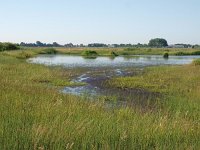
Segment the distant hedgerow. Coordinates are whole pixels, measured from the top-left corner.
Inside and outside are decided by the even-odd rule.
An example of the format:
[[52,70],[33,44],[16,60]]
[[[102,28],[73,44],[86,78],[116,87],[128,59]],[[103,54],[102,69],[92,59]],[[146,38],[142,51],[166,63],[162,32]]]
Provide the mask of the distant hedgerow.
[[20,49],[19,45],[17,44],[10,43],[6,42],[7,43],[1,43],[0,41],[0,51],[14,50],[16,50]]

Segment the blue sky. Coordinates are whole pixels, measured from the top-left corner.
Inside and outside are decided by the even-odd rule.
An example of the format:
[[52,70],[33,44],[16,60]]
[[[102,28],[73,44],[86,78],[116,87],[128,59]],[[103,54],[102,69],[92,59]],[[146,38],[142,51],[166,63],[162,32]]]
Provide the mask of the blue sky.
[[34,42],[38,40],[49,43],[56,41],[59,43],[63,44],[71,42],[74,43],[84,43],[84,44],[96,42],[109,43],[148,43],[149,39],[159,37],[166,38],[169,43],[183,43],[200,44],[200,0],[0,0],[1,9],[0,10],[0,41],[21,42]]

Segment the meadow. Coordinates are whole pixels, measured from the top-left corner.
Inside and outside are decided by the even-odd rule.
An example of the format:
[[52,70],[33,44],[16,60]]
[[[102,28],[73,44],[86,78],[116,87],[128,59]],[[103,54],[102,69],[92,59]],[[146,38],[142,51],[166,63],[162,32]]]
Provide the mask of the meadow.
[[[200,143],[200,70],[199,60],[195,60],[193,64],[181,66],[171,66],[149,67],[143,73],[136,76],[129,77],[115,78],[107,81],[105,84],[109,87],[124,89],[143,89],[158,93],[163,96],[157,97],[153,103],[146,104],[145,109],[141,106],[131,107],[106,108],[104,99],[99,98],[89,102],[87,96],[81,97],[60,93],[59,89],[63,86],[75,86],[70,81],[71,77],[77,74],[78,70],[65,69],[58,67],[49,67],[27,63],[26,58],[32,57],[38,54],[53,53],[57,53],[78,55],[82,54],[86,49],[49,49],[38,48],[34,49],[0,52],[0,99],[0,148],[3,149],[69,149],[181,149],[200,149]],[[122,56],[125,52],[129,54],[163,54],[167,51],[169,54],[174,55],[178,52],[185,52],[186,50],[174,49],[170,50],[156,49],[131,50],[117,49],[91,49],[101,55],[109,55],[111,50]],[[198,50],[190,49],[186,51],[192,54]]]
[[[56,48],[56,50],[60,53],[64,54],[79,55],[84,51],[87,50],[91,50],[95,51],[100,55],[105,55],[103,56],[110,55],[111,55],[111,52],[114,52],[119,55],[163,55],[164,53],[168,53],[171,55],[195,55],[194,52],[198,51],[199,53],[200,49],[184,48],[92,48],[86,47],[84,48]],[[199,54],[198,52],[196,55]]]
[[[92,54],[93,56],[95,52],[95,55],[102,56],[116,56],[121,55],[125,56],[134,55],[163,55],[166,53],[168,53],[170,55],[175,55],[179,56],[186,55],[200,55],[200,49],[198,48],[154,48],[106,48],[108,47],[103,48],[85,47],[75,47],[71,48],[57,47],[53,48],[37,47],[23,47],[22,46],[21,51],[29,56],[35,54],[33,55],[42,54],[55,54],[55,53],[71,55],[87,55],[85,54],[89,52],[93,52]],[[19,50],[15,52],[17,52],[17,54],[19,54]],[[8,51],[4,52],[4,53],[8,53]],[[12,54],[16,53],[12,51]]]

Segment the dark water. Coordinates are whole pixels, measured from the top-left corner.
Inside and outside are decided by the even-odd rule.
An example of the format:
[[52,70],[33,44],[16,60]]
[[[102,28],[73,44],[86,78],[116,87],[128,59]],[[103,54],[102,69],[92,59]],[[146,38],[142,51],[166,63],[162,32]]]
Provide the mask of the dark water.
[[131,102],[131,104],[136,105],[136,102],[143,103],[147,100],[151,99],[155,99],[158,94],[149,92],[144,90],[132,89],[120,89],[108,87],[104,86],[104,82],[115,77],[131,76],[135,75],[137,71],[142,71],[144,67],[150,66],[167,65],[178,65],[189,64],[195,59],[200,57],[200,56],[170,56],[169,59],[166,59],[161,56],[143,56],[145,55],[140,56],[118,57],[114,58],[104,57],[90,58],[86,58],[79,56],[57,55],[40,55],[36,57],[29,59],[28,62],[32,63],[48,65],[49,66],[61,66],[65,68],[74,69],[81,68],[85,68],[85,72],[73,78],[71,82],[84,82],[87,84],[83,86],[70,87],[66,87],[61,91],[68,94],[78,95],[81,96],[81,95],[100,96],[114,96],[118,101],[122,102],[127,101]]

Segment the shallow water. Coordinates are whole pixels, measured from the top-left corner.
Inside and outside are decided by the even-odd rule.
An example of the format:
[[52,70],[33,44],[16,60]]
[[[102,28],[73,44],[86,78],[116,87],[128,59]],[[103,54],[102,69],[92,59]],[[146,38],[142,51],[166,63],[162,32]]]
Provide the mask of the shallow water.
[[123,57],[121,56],[113,58],[114,57],[105,57],[87,58],[80,56],[59,55],[40,55],[34,58],[30,58],[28,61],[31,63],[34,63],[47,65],[52,66],[63,66],[68,68],[85,67],[96,67],[94,68],[103,67],[140,67],[158,65],[180,65],[187,64],[191,63],[194,59],[199,58],[200,58],[200,56],[171,56],[167,59],[163,58],[163,56],[151,55],[142,55]]
[[29,59],[28,62],[33,63],[42,64],[50,66],[61,66],[65,68],[75,69],[80,68],[85,68],[85,71],[81,74],[73,78],[71,82],[85,82],[87,85],[72,87],[64,87],[62,91],[64,93],[76,95],[86,95],[91,97],[95,96],[101,96],[116,97],[119,103],[123,102],[123,105],[131,102],[131,105],[137,105],[139,104],[145,106],[145,102],[150,99],[152,100],[159,95],[156,93],[152,93],[144,90],[132,89],[123,89],[109,88],[104,85],[105,81],[115,77],[131,76],[135,75],[137,71],[142,72],[143,68],[148,66],[167,65],[178,65],[189,64],[195,59],[200,57],[200,56],[171,56],[167,59],[163,58],[163,56],[154,56],[156,55],[146,56],[145,55],[139,56],[119,57],[113,58],[105,57],[89,58],[85,58],[80,56],[58,55],[40,55],[36,57]]

